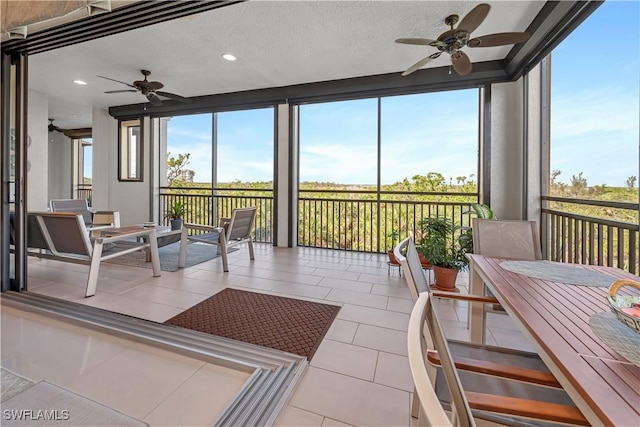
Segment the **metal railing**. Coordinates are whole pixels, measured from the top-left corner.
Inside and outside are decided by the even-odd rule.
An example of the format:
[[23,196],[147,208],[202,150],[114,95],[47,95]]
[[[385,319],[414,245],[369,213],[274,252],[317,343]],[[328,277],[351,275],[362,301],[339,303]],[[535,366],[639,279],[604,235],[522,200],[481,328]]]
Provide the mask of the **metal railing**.
[[[547,206],[542,208],[542,247],[545,258],[550,260],[564,262],[618,267],[635,274],[640,273],[640,239],[639,204],[634,203],[599,201],[546,196],[541,198]],[[597,217],[594,212],[601,212],[605,216],[629,219],[630,222]]]
[[88,201],[89,206],[92,206],[92,185],[90,184],[78,184],[77,187],[77,197],[75,198],[82,199],[87,199]]
[[352,190],[299,190],[298,245],[311,247],[383,253],[393,248],[394,240],[391,236],[392,231],[398,231],[397,238],[402,239],[409,236],[416,238],[420,237],[419,221],[424,218],[436,216],[447,218],[457,226],[470,226],[470,215],[465,214],[472,203],[477,203],[478,196],[474,193],[413,192]]
[[185,214],[183,218],[185,222],[207,225],[217,225],[221,217],[230,217],[233,209],[251,206],[257,206],[256,222],[254,230],[256,242],[273,243],[273,189],[220,188],[160,187],[159,216],[163,224],[168,225],[169,221],[165,216],[168,207],[176,201],[180,201],[185,204]]

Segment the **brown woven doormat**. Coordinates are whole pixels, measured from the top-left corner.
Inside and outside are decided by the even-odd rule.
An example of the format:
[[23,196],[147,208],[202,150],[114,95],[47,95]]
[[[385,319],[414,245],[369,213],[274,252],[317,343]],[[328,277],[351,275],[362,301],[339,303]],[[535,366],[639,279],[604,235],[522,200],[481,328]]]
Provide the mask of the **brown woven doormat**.
[[332,305],[227,288],[213,296],[177,315],[164,323],[271,348],[304,356],[310,361],[340,308],[341,307]]

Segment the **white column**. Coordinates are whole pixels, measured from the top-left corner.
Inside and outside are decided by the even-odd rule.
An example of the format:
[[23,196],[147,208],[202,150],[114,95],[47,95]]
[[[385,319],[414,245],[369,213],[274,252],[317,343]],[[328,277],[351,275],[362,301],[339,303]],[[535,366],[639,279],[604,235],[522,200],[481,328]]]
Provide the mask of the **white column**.
[[48,114],[48,96],[39,92],[29,91],[28,98],[28,136],[27,195],[27,209],[30,211],[42,211],[47,209],[49,197],[48,190],[49,161]]
[[522,178],[523,115],[522,78],[517,81],[492,85],[491,114],[491,207],[499,219],[522,219]]
[[[297,107],[291,108],[294,113],[290,116],[290,104],[279,104],[277,108],[277,129],[276,133],[277,155],[277,168],[275,172],[277,180],[277,208],[275,222],[278,234],[274,236],[274,242],[276,246],[285,247],[289,246],[289,231],[293,237],[291,246],[296,246],[297,240],[297,211],[296,207],[297,195],[297,178],[295,174],[297,170],[297,139],[295,130],[292,136],[291,131],[291,123],[297,123]],[[295,208],[290,216],[290,197]]]

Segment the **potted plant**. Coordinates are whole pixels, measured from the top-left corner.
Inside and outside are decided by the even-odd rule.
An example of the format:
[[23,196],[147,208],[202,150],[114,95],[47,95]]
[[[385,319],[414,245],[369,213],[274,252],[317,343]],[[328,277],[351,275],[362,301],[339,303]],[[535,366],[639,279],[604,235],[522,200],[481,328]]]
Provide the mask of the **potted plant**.
[[386,236],[391,239],[391,248],[388,252],[389,262],[390,265],[400,265],[396,258],[394,254],[394,249],[398,240],[399,236],[399,232],[397,230],[393,230]]
[[467,230],[463,230],[459,227],[455,227],[449,219],[437,217],[430,217],[424,219],[419,222],[422,232],[422,236],[419,242],[420,250],[433,267],[435,284],[434,287],[441,290],[450,291],[458,291],[455,285],[458,271],[468,266],[468,261],[465,255],[468,249],[468,242],[464,237],[469,235]]
[[182,225],[183,217],[185,213],[185,203],[179,200],[175,200],[168,208],[165,214],[165,218],[169,219],[171,224],[171,230],[177,230],[181,229]]

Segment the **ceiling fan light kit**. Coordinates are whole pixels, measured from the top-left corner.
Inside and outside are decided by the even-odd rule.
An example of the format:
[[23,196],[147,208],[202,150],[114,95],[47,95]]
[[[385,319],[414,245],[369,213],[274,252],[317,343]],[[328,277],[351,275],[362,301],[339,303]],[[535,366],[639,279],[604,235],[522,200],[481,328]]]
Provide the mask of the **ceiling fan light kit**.
[[139,92],[145,96],[150,103],[155,106],[163,106],[163,100],[159,97],[162,97],[185,103],[191,103],[192,101],[188,98],[172,93],[164,91],[159,91],[164,87],[163,83],[155,81],[148,81],[148,77],[151,73],[150,71],[142,69],[144,70],[140,70],[144,77],[144,80],[136,80],[131,84],[108,77],[98,75],[97,77],[123,84],[131,88],[132,89],[126,89],[105,91],[104,93],[112,93]]
[[490,47],[522,43],[529,38],[528,32],[509,32],[492,34],[471,38],[471,33],[486,19],[491,6],[483,2],[474,8],[460,21],[458,27],[454,29],[459,20],[459,16],[455,14],[447,16],[444,21],[450,28],[435,39],[413,38],[404,38],[396,39],[395,43],[428,46],[437,48],[439,51],[424,58],[414,64],[402,73],[402,76],[409,75],[440,56],[444,52],[449,54],[451,59],[451,65],[458,75],[464,76],[472,71],[472,64],[466,53],[460,50],[466,46],[471,48]]

